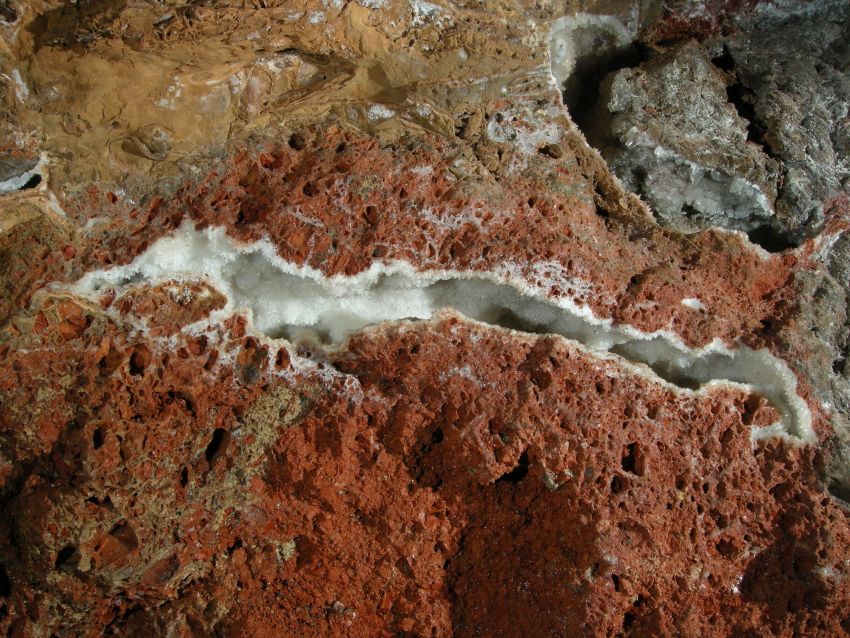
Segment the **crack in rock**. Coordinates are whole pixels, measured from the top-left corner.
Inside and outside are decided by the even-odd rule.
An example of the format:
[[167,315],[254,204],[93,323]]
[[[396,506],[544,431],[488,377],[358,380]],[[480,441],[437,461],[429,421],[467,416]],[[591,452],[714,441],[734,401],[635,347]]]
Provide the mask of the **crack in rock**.
[[129,264],[88,273],[70,288],[74,294],[96,297],[101,290],[143,283],[157,283],[173,280],[207,279],[226,296],[229,302],[209,319],[215,322],[241,310],[251,317],[255,329],[271,338],[319,340],[332,347],[343,347],[346,336],[373,325],[402,320],[426,320],[450,308],[470,319],[493,326],[525,333],[558,335],[576,341],[597,354],[617,355],[657,381],[670,383],[683,393],[716,383],[738,383],[765,396],[781,412],[781,423],[753,430],[753,440],[778,435],[798,444],[814,441],[809,408],[796,391],[797,379],[786,363],[765,350],[754,350],[742,345],[732,350],[716,339],[702,349],[687,348],[676,334],[665,331],[649,333],[594,316],[591,311],[568,298],[550,298],[517,275],[509,263],[500,272],[418,271],[407,262],[377,263],[359,275],[326,277],[321,271],[282,260],[268,239],[245,244],[230,238],[222,227],[196,230],[186,222],[179,229],[155,243]]

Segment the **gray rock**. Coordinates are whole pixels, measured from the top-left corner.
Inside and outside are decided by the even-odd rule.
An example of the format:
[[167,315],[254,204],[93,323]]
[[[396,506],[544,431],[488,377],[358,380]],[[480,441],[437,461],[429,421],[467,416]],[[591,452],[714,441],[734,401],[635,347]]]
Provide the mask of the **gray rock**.
[[645,63],[616,71],[603,81],[592,122],[580,122],[591,142],[600,149],[626,187],[640,194],[652,207],[661,223],[679,232],[694,232],[711,226],[742,231],[769,250],[784,249],[818,233],[822,226],[824,202],[842,191],[850,193],[850,4],[821,2],[791,11],[766,8],[738,17],[735,33],[653,54]]
[[774,214],[772,203],[776,196],[779,165],[747,138],[747,123],[727,100],[725,74],[713,65],[703,49],[693,42],[678,49],[656,57],[637,68],[622,69],[609,77],[602,89],[601,100],[609,121],[609,139],[602,149],[610,165],[629,189],[641,194],[650,204],[663,224],[681,232],[691,232],[713,226],[749,232],[770,222]]
[[816,232],[823,220],[823,201],[850,187],[850,38],[850,7],[844,3],[836,3],[810,15],[793,16],[782,19],[762,19],[725,43],[737,81],[742,88],[744,107],[753,109],[753,130],[770,155],[780,162],[782,169],[776,204],[777,223],[781,230],[798,239]]
[[9,154],[0,154],[0,193],[19,189],[23,187],[34,174],[38,162],[38,158],[26,157],[19,157]]

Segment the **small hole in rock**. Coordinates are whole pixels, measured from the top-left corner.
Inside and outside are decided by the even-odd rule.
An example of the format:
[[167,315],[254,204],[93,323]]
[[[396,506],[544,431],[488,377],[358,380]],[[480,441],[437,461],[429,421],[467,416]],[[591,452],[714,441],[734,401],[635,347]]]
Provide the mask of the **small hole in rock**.
[[280,370],[289,366],[290,362],[290,358],[288,350],[285,348],[280,348],[276,354],[275,365],[276,369]]
[[369,224],[374,225],[378,222],[378,211],[375,205],[369,205],[365,207],[365,219]]
[[699,216],[700,210],[689,204],[683,204],[681,208],[681,212],[686,219],[692,219]]
[[104,441],[104,434],[102,429],[99,427],[94,430],[92,438],[92,444],[94,449],[99,449],[103,445]]
[[0,19],[7,23],[12,23],[18,20],[18,13],[17,11],[8,0],[0,1]]
[[151,354],[149,349],[143,345],[138,345],[133,351],[130,358],[129,365],[130,374],[136,376],[141,376],[151,360]]
[[216,428],[210,442],[205,451],[205,457],[210,466],[214,460],[223,453],[226,446],[226,438],[227,432],[222,428]]
[[615,591],[619,592],[620,590],[620,577],[613,573],[611,577]]
[[237,537],[231,545],[226,549],[228,556],[232,556],[234,552],[238,549],[243,547],[243,543],[241,538]]
[[35,188],[41,183],[42,179],[41,175],[37,174],[33,174],[18,190],[27,190]]
[[0,597],[6,598],[10,595],[11,591],[11,582],[9,577],[6,571],[5,565],[0,564]]
[[529,461],[527,451],[521,454],[516,466],[510,471],[504,474],[496,480],[496,483],[501,483],[505,482],[513,484],[517,484],[528,474],[529,468]]
[[55,562],[55,568],[59,569],[68,564],[71,559],[74,555],[77,549],[73,546],[69,545],[62,548],[58,553]]
[[563,155],[563,151],[559,145],[555,144],[545,144],[538,148],[538,153],[544,156],[554,159],[560,159]]
[[721,54],[715,57],[711,60],[714,65],[725,71],[730,72],[734,69],[735,65],[734,59],[731,54],[727,46],[724,46]]
[[625,488],[626,484],[622,477],[616,475],[613,476],[611,481],[610,488],[612,494],[617,494],[623,492]]
[[790,240],[789,238],[770,226],[764,225],[751,230],[747,233],[747,237],[751,242],[760,246],[768,252],[773,253],[778,253],[797,246],[798,244]]
[[288,146],[294,150],[299,151],[304,149],[306,145],[305,141],[302,135],[298,133],[293,133],[290,137],[288,141]]
[[622,455],[621,464],[624,471],[636,474],[636,443],[630,443],[625,446]]

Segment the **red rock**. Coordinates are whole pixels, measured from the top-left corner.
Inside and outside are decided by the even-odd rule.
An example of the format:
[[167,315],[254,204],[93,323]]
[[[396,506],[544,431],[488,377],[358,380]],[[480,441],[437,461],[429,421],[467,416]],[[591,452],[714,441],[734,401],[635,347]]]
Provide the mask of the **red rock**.
[[[850,514],[825,480],[842,411],[824,405],[832,354],[818,349],[817,322],[804,286],[825,279],[832,248],[850,226],[846,196],[827,200],[824,232],[793,250],[768,255],[739,235],[714,229],[686,236],[661,228],[638,198],[626,193],[570,121],[538,55],[541,25],[557,17],[553,7],[500,7],[499,12],[435,4],[436,18],[416,3],[390,3],[386,14],[352,2],[338,8],[316,4],[302,16],[196,5],[158,10],[95,5],[42,9],[25,6],[13,60],[30,59],[34,110],[8,106],[23,127],[37,111],[50,152],[88,150],[91,163],[52,164],[51,189],[63,218],[44,192],[6,197],[0,245],[0,503],[0,632],[10,635],[341,636],[834,636],[850,633]],[[600,319],[645,332],[665,331],[688,347],[764,348],[791,367],[814,422],[812,437],[755,436],[788,415],[752,387],[716,381],[695,391],[666,382],[646,367],[557,335],[508,330],[445,310],[420,321],[390,321],[358,331],[336,346],[264,336],[212,280],[176,272],[155,281],[136,272],[89,293],[72,286],[87,273],[129,263],[182,225],[219,229],[243,244],[267,239],[279,258],[327,276],[354,275],[397,259],[420,271],[512,275],[543,299],[575,302]],[[228,79],[224,116],[183,108],[165,87],[150,105],[121,96],[122,109],[106,94],[118,46],[143,73],[172,75],[175,60],[202,75],[182,78],[189,97],[220,67],[253,73]],[[686,34],[723,31],[734,3],[718,3],[704,22],[673,7],[640,36],[657,45]],[[90,59],[110,70],[66,116],[49,99],[52,74],[78,71],[80,86],[92,81]],[[149,123],[149,112],[175,118],[179,131]],[[89,121],[96,96],[110,122]],[[457,60],[491,65],[477,71],[458,70]]]

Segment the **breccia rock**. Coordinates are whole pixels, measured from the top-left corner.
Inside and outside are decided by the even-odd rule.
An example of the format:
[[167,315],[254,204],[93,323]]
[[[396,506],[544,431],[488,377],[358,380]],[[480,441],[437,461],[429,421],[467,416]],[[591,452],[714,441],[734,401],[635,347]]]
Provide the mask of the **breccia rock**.
[[[360,0],[346,3],[0,3],[2,46],[0,133],[0,578],[0,631],[11,636],[835,636],[850,633],[850,390],[847,361],[850,203],[846,194],[846,11],[823,2],[800,7],[771,3],[581,3],[568,12],[561,3]],[[792,60],[801,73],[784,77],[770,61]]]

